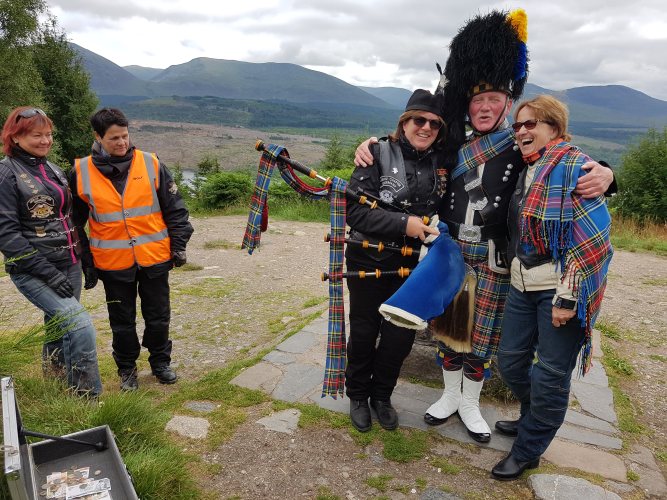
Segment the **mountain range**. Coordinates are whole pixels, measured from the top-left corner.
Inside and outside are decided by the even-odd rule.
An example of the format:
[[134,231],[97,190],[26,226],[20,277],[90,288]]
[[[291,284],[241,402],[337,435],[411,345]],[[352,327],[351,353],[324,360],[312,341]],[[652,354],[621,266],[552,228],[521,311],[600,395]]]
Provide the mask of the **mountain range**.
[[[322,128],[336,128],[370,132],[391,130],[411,93],[408,89],[389,87],[357,87],[325,73],[286,63],[255,63],[207,58],[199,58],[163,69],[138,66],[121,67],[109,60],[82,47],[71,44],[80,55],[85,69],[91,74],[91,86],[103,105],[116,105],[125,108],[132,118],[223,124],[262,128],[281,127]],[[552,94],[566,102],[570,109],[570,128],[574,134],[623,145],[650,127],[661,128],[667,124],[667,102],[653,98],[632,88],[616,85],[579,87],[558,91],[527,84],[524,94],[527,98],[543,93]]]

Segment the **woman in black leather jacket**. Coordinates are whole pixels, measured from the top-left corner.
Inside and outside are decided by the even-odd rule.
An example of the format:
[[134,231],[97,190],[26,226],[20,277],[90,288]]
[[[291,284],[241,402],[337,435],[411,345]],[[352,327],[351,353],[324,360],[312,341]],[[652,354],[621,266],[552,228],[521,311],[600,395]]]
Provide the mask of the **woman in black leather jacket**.
[[43,365],[46,373],[52,372],[66,380],[68,386],[81,395],[98,396],[102,390],[96,351],[95,330],[89,315],[79,301],[81,289],[81,271],[79,244],[71,219],[72,198],[63,171],[46,159],[53,143],[53,123],[40,108],[18,107],[10,113],[2,129],[3,150],[6,155],[0,162],[0,250],[5,258],[5,269],[20,292],[32,303],[43,311],[47,334],[43,349]]

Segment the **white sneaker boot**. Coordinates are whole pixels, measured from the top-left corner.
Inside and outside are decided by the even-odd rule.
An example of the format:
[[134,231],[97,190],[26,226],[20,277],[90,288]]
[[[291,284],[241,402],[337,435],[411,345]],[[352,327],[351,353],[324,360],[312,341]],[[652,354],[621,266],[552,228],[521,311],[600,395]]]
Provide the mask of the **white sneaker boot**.
[[483,384],[483,380],[478,382],[471,380],[464,376],[462,385],[463,389],[458,411],[460,417],[467,429],[469,435],[478,442],[485,443],[490,441],[491,432],[488,425],[481,415],[479,405],[479,400],[481,391]]
[[440,399],[430,406],[424,416],[425,422],[430,425],[439,425],[444,423],[450,415],[458,410],[462,396],[461,391],[461,386],[463,370],[461,369],[456,371],[449,371],[443,370],[443,376],[445,387],[443,394]]

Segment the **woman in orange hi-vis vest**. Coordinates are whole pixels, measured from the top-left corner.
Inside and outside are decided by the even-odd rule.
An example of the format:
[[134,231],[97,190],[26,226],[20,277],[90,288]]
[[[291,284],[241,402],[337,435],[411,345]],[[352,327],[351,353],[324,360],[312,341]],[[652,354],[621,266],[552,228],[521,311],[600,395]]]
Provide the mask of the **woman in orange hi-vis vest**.
[[[70,183],[74,198],[74,220],[82,241],[83,253],[82,258],[86,290],[95,287],[99,276],[104,285],[113,339],[113,354],[121,381],[121,390],[137,390],[137,362],[142,345],[148,349],[150,369],[160,383],[172,384],[178,379],[171,366],[172,343],[169,337],[170,308],[168,270],[186,263],[185,248],[193,230],[188,220],[189,215],[171,175],[155,154],[138,150],[130,143],[127,119],[120,110],[105,107],[93,115],[91,121],[96,139],[90,156],[76,160]],[[141,345],[136,330],[136,294],[140,297],[145,328]],[[87,222],[89,227],[89,236],[83,231]]]

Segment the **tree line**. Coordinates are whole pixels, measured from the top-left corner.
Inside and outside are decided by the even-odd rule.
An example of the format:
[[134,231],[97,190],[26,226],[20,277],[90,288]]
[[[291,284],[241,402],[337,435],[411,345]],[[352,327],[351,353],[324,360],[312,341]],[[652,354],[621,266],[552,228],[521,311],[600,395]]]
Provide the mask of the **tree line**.
[[59,27],[56,20],[49,12],[45,0],[0,0],[0,118],[3,124],[10,111],[17,106],[26,105],[42,108],[54,122],[54,146],[50,155],[50,160],[67,169],[74,159],[88,153],[92,142],[92,134],[89,119],[99,103],[97,97],[90,88],[90,77],[83,67],[81,60],[68,43],[65,32]]

